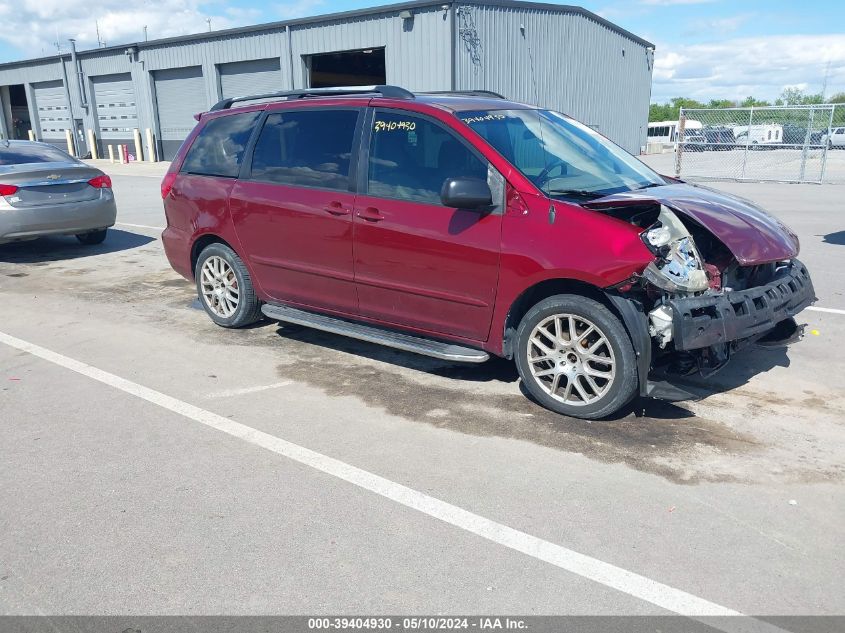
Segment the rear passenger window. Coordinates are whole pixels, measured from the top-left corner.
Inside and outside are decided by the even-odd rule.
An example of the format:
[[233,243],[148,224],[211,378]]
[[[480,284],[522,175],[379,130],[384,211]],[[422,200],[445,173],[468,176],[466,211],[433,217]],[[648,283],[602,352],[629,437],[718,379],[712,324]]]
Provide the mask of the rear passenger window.
[[252,161],[251,179],[286,185],[310,187],[345,191],[349,190],[349,174],[354,135],[359,112],[355,110],[325,110],[292,111],[280,112],[269,115],[257,141]]
[[194,174],[235,178],[238,174],[246,147],[260,111],[224,116],[210,120],[205,124],[188,152],[181,171]]
[[471,177],[486,181],[488,177],[488,166],[451,133],[439,125],[420,117],[406,113],[377,110],[374,118],[369,163],[368,195],[441,205],[440,192],[446,178]]

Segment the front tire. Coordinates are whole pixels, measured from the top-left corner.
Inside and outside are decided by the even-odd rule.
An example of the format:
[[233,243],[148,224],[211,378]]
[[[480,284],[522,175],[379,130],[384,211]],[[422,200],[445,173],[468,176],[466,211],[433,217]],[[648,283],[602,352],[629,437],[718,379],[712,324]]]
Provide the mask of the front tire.
[[620,320],[604,305],[594,300],[576,295],[556,295],[543,300],[526,313],[517,330],[515,352],[516,365],[525,388],[544,407],[567,416],[585,419],[596,419],[611,415],[627,404],[636,394],[638,382],[636,358],[629,335]]
[[261,303],[257,297],[248,271],[242,260],[230,247],[220,243],[214,243],[203,249],[197,261],[194,273],[200,303],[214,323],[224,328],[241,328],[261,320]]
[[75,235],[77,240],[84,245],[97,245],[103,243],[107,235],[107,228],[95,231]]

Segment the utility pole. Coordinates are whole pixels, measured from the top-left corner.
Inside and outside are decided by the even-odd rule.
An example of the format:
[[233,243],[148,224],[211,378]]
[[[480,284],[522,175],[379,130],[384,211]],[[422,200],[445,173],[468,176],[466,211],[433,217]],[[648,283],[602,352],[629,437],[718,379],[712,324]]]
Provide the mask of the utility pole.
[[98,45],[98,47],[103,48],[107,45],[106,44],[101,38],[98,25],[98,21],[95,20],[95,26],[96,34]]
[[822,103],[824,103],[829,76],[830,73],[831,61],[829,60],[826,66],[826,69],[822,86],[821,96],[822,98]]
[[145,42],[148,41],[148,29],[147,25],[144,25],[143,28],[144,40]]
[[208,30],[210,33],[212,29],[211,26],[211,18],[207,18],[206,21],[208,25]]

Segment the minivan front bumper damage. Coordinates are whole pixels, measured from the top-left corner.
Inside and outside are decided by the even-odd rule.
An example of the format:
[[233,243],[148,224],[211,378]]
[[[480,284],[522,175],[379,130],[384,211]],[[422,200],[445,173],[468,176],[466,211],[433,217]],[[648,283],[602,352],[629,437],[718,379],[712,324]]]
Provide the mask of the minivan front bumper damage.
[[[805,266],[799,260],[792,260],[779,270],[775,278],[767,284],[740,291],[725,291],[711,295],[670,299],[663,304],[672,310],[671,353],[696,357],[699,370],[706,376],[724,365],[734,352],[751,343],[764,342],[769,345],[786,345],[800,338],[803,329],[795,324],[793,317],[816,300],[813,284]],[[649,333],[649,321],[642,303],[636,299],[608,291],[606,295],[622,318],[629,333],[636,353],[640,384],[640,395],[673,401],[698,398],[694,394],[672,383],[671,374],[661,370],[652,375],[656,363],[666,357]]]
[[741,291],[724,292],[709,296],[669,299],[665,303],[672,311],[672,324],[674,348],[679,351],[689,351],[726,343],[763,336],[781,322],[790,318],[814,302],[816,298],[812,282],[805,266],[799,260],[791,260],[772,281],[764,285]]

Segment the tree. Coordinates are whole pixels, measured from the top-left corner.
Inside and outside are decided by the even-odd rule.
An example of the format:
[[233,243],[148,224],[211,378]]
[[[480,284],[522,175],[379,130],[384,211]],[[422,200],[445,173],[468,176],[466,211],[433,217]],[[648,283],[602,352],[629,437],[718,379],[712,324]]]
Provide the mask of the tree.
[[794,87],[786,87],[783,91],[779,100],[786,105],[810,105],[823,103],[823,99],[821,94],[816,94],[806,95],[801,89]]
[[758,100],[752,96],[748,96],[741,104],[740,103],[741,107],[755,107],[768,106],[771,104],[767,101],[763,100]]
[[681,97],[676,97],[671,99],[670,103],[664,104],[651,104],[649,111],[649,121],[678,120],[680,108],[700,108],[705,107],[705,105],[693,99]]
[[840,104],[845,104],[845,92],[839,93],[833,95],[826,100],[827,103]]

